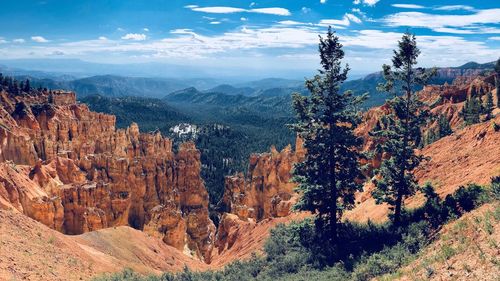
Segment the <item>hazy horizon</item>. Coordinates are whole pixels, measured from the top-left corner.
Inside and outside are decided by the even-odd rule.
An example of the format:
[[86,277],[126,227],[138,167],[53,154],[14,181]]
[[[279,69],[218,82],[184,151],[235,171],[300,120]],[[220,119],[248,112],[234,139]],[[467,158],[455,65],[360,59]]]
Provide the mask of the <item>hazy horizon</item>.
[[[317,52],[318,34],[324,34],[330,25],[337,31],[346,53],[345,62],[350,65],[354,77],[380,70],[383,63],[388,63],[392,50],[403,32],[409,30],[417,35],[418,44],[422,51],[421,65],[425,67],[438,66],[458,66],[470,61],[485,62],[493,61],[500,51],[500,11],[492,1],[471,2],[466,0],[430,1],[362,0],[326,0],[282,2],[269,0],[263,1],[164,1],[160,0],[141,2],[128,0],[88,1],[70,2],[58,0],[36,1],[21,0],[4,3],[0,13],[0,52],[3,62],[10,60],[16,68],[20,60],[47,60],[49,65],[38,65],[35,70],[50,71],[72,67],[55,65],[60,59],[81,60],[80,65],[73,65],[73,72],[143,76],[180,77],[248,77],[248,80],[269,77],[300,79],[314,74],[318,61]],[[111,69],[121,65],[124,70]]]

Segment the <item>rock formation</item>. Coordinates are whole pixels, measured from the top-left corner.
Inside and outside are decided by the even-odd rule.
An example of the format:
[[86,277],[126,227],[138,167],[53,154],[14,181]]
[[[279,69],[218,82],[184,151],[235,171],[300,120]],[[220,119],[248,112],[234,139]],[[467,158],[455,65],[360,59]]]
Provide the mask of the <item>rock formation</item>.
[[304,156],[301,139],[297,137],[296,148],[296,152],[293,151],[290,145],[279,152],[272,146],[270,153],[254,154],[250,156],[248,172],[246,176],[240,173],[234,176],[226,177],[225,184],[225,192],[222,200],[226,208],[227,212],[237,215],[242,220],[252,219],[258,221],[268,218],[275,217],[282,217],[287,216],[290,212],[290,208],[296,201],[297,194],[294,192],[295,185],[291,180],[291,171],[294,164],[300,161]]
[[115,117],[90,111],[86,105],[78,104],[74,92],[49,92],[15,95],[2,91],[0,95],[0,207],[14,209],[35,219],[52,228],[67,234],[78,234],[113,226],[129,225],[161,238],[164,242],[181,250],[185,250],[209,262],[215,228],[208,216],[208,195],[200,175],[200,154],[193,143],[181,144],[176,155],[172,150],[172,142],[158,134],[141,134],[137,125],[133,124],[126,129],[115,129]]

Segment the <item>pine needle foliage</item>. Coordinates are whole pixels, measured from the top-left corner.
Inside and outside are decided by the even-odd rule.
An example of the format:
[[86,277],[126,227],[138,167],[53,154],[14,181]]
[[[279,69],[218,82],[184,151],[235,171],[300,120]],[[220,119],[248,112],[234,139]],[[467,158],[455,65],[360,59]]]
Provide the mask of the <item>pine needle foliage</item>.
[[424,85],[436,74],[436,70],[427,71],[422,68],[415,68],[420,51],[417,46],[415,35],[406,32],[398,43],[398,49],[394,51],[394,55],[392,59],[392,66],[383,65],[383,74],[386,82],[379,85],[379,91],[393,93],[393,98],[387,102],[392,112],[386,116],[385,121],[381,129],[372,131],[373,135],[381,141],[382,151],[391,157],[383,161],[380,170],[380,179],[374,181],[376,188],[372,193],[378,204],[385,203],[389,204],[394,214],[393,219],[395,225],[399,225],[401,221],[401,212],[405,198],[414,194],[417,187],[417,183],[413,171],[424,160],[423,156],[416,155],[414,150],[421,145],[422,135],[421,128],[427,122],[429,115],[428,111],[424,109],[424,105],[418,98],[413,90],[417,85]]
[[354,130],[362,119],[358,109],[366,96],[356,97],[350,92],[340,92],[341,85],[346,80],[349,69],[347,65],[343,68],[342,63],[344,52],[338,38],[330,27],[325,38],[320,36],[319,50],[321,62],[321,68],[315,76],[304,83],[311,94],[307,96],[295,94],[293,98],[293,105],[297,118],[297,123],[290,126],[304,141],[304,146],[307,151],[305,160],[295,166],[293,173],[293,181],[297,183],[301,197],[295,206],[295,210],[310,211],[315,215],[315,226],[325,242],[334,242],[337,235],[337,226],[345,210],[351,209],[354,205],[354,193],[362,188],[359,180],[362,176],[358,160],[360,155],[356,148],[362,143],[361,139],[354,134]]

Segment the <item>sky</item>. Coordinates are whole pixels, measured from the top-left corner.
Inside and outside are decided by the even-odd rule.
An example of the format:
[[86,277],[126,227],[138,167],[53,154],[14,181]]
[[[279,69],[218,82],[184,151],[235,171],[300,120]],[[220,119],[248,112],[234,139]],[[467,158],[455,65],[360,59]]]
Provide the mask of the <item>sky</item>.
[[5,1],[1,2],[0,17],[0,59],[80,59],[88,62],[117,64],[148,63],[176,65],[188,67],[178,69],[203,69],[207,72],[241,75],[248,74],[277,77],[314,74],[319,62],[317,51],[318,34],[324,34],[329,26],[333,27],[344,46],[346,58],[354,74],[367,73],[380,70],[382,64],[390,61],[391,54],[403,32],[409,30],[417,35],[418,45],[422,51],[420,62],[422,66],[457,66],[469,61],[486,62],[492,61],[500,56],[500,1],[490,0],[410,0],[270,0],[254,1],[232,0],[151,0],[147,1],[127,0],[74,0],[23,0]]

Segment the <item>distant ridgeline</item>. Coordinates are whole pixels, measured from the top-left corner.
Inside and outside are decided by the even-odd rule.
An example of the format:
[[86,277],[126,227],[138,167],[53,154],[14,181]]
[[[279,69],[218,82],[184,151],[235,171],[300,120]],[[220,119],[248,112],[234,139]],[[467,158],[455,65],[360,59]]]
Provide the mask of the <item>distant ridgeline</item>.
[[[79,98],[97,94],[102,96],[113,97],[135,96],[139,97],[160,98],[167,97],[178,91],[185,92],[191,87],[204,90],[199,92],[214,94],[223,94],[233,96],[256,97],[273,97],[288,96],[293,92],[305,93],[304,82],[299,80],[271,78],[233,85],[223,84],[213,87],[215,82],[208,79],[191,79],[157,78],[127,77],[112,75],[102,75],[83,78],[75,78],[68,76],[58,76],[37,74],[35,78],[30,71],[15,71],[15,78],[20,81],[24,81],[29,78],[32,85],[55,89],[63,89],[75,91]],[[369,93],[371,97],[365,103],[366,108],[383,104],[387,96],[377,93],[376,88],[383,78],[379,71],[360,79],[346,81],[341,90],[353,90],[355,94]],[[458,67],[446,67],[438,68],[438,76],[432,80],[430,84],[438,84],[451,83],[457,76],[473,76],[478,75],[493,68],[494,63],[479,64],[474,62],[470,62]]]

